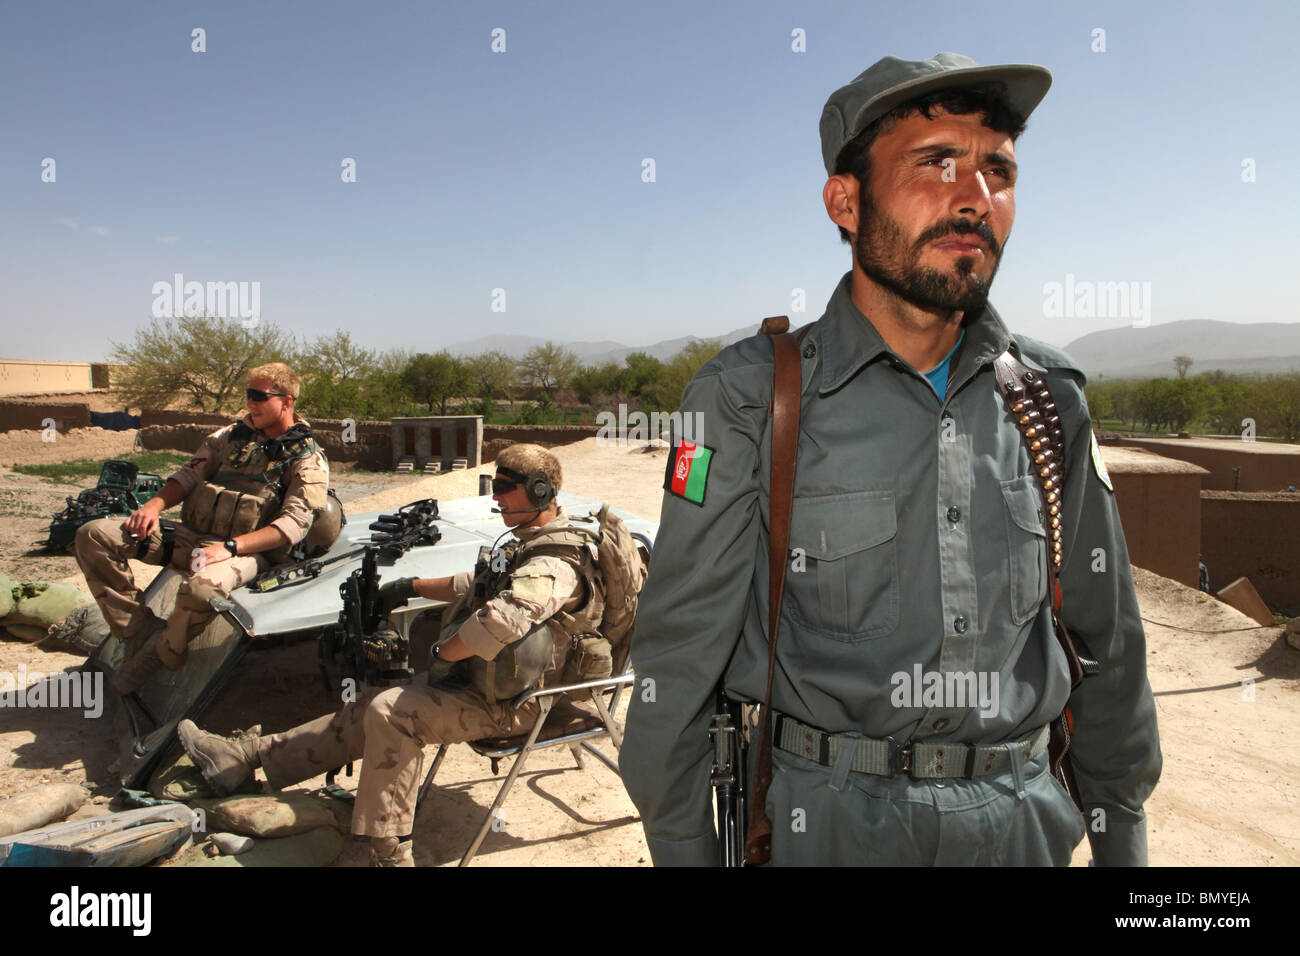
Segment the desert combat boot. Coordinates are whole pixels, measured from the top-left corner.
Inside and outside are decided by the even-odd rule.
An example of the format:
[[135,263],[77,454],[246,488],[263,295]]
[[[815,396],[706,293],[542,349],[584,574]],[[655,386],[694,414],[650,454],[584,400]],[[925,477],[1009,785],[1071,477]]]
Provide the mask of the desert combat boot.
[[258,750],[258,736],[249,732],[235,737],[225,737],[203,731],[187,718],[177,724],[177,734],[185,750],[200,770],[204,778],[217,794],[223,796],[230,794],[252,775],[255,768],[261,765]]
[[401,839],[397,837],[370,837],[370,867],[414,867],[413,852],[413,843],[411,839]]

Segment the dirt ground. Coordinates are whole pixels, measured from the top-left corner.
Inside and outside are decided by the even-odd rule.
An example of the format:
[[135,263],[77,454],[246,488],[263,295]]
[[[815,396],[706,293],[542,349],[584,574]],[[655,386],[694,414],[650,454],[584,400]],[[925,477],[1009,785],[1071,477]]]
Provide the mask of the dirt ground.
[[[1147,805],[1152,865],[1300,865],[1300,737],[1294,730],[1300,691],[1300,653],[1287,647],[1280,628],[1257,629],[1252,621],[1206,595],[1140,569],[1135,574],[1140,604],[1147,624],[1149,674],[1159,713],[1164,764],[1162,780]],[[489,834],[475,865],[644,865],[650,862],[636,813],[615,775],[591,758],[580,771],[565,748],[535,754],[505,806],[504,828]],[[109,720],[85,720],[78,711],[0,712],[0,798],[42,782],[86,781],[96,796],[80,815],[104,812],[118,785],[109,768],[115,755]],[[0,434],[0,570],[20,580],[74,580],[84,585],[71,556],[31,557],[26,551],[74,487],[14,474],[10,462],[104,456],[129,451],[133,432],[65,436],[57,457],[44,458],[38,432]],[[328,711],[330,703],[316,670],[312,643],[246,654],[240,670],[200,723],[221,733],[260,720],[271,733]],[[494,778],[488,763],[464,746],[452,747],[415,825],[416,860],[421,865],[453,865],[469,842],[509,764]],[[565,489],[607,500],[652,519],[658,517],[665,451],[598,447],[593,439],[554,449],[565,470]],[[422,497],[454,498],[477,494],[477,470],[431,478],[369,473],[337,468],[333,481],[351,512],[386,509]],[[0,637],[0,671],[54,672],[78,666],[80,657]],[[335,865],[361,865],[364,847],[350,843]],[[1075,865],[1087,865],[1087,841],[1075,852]]]

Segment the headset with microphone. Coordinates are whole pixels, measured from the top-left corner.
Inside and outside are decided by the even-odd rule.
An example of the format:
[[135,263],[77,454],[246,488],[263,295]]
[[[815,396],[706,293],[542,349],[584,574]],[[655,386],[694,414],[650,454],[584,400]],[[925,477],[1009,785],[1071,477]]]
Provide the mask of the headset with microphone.
[[[534,507],[530,509],[491,509],[493,513],[504,514],[520,513],[524,514],[537,513],[545,509],[555,499],[556,491],[543,471],[539,470],[528,475],[508,467],[498,466],[496,470],[518,486],[522,486],[529,501]],[[498,479],[493,478],[493,491],[502,493],[510,489],[499,489],[496,484]]]

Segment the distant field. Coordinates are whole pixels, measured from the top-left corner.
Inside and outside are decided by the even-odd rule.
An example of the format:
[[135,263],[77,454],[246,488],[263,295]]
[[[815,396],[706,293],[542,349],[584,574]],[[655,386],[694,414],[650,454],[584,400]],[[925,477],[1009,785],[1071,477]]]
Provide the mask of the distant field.
[[[11,470],[24,474],[39,476],[59,480],[79,479],[89,476],[98,478],[105,460],[78,459],[70,461],[34,464],[14,464]],[[141,472],[157,474],[165,478],[182,465],[189,461],[191,456],[168,452],[143,452],[124,456],[117,460],[125,460],[136,464]]]

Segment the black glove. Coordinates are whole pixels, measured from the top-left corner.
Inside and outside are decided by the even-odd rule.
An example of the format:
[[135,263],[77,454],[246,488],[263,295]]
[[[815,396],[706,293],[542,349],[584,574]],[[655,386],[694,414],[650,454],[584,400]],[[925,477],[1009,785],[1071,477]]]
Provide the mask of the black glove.
[[383,616],[387,616],[396,608],[406,605],[411,598],[417,596],[414,584],[416,578],[408,577],[399,579],[382,585],[379,590],[378,599],[379,610]]

